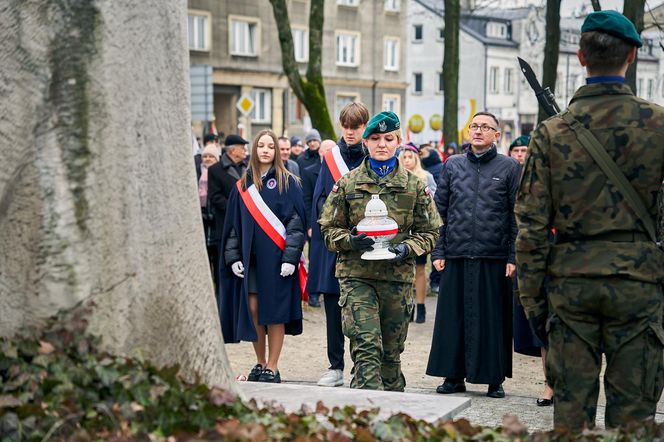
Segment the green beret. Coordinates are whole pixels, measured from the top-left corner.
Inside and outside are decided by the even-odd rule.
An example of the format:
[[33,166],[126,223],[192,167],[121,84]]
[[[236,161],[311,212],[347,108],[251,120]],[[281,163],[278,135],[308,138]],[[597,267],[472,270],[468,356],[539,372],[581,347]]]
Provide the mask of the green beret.
[[515,147],[528,146],[530,140],[530,136],[528,135],[522,135],[513,140],[509,147],[509,151],[510,151]]
[[639,48],[643,45],[641,39],[634,25],[629,19],[619,12],[611,10],[590,13],[585,19],[581,29],[581,33],[595,31],[605,33],[621,39]]
[[400,129],[400,122],[398,116],[394,112],[388,111],[383,111],[373,116],[368,123],[362,137],[365,138],[374,133],[388,133]]

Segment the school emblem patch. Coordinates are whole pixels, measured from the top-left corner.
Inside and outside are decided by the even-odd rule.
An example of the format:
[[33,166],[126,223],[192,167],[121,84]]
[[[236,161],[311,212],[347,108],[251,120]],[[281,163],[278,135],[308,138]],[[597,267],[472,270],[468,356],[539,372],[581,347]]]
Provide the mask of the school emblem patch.
[[274,189],[277,185],[276,179],[274,178],[272,178],[267,181],[266,185],[268,189]]

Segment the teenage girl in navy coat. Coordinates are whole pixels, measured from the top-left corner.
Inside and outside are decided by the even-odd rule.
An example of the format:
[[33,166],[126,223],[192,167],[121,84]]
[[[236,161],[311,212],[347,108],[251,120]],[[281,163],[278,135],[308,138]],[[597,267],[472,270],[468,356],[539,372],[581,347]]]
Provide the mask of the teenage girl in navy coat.
[[[248,376],[248,381],[281,382],[278,362],[285,334],[297,335],[302,332],[301,286],[298,269],[305,238],[303,197],[299,179],[286,170],[279,154],[277,137],[271,130],[263,130],[254,138],[248,169],[230,194],[222,239],[221,286],[219,305],[223,336],[226,343],[252,340],[257,362]],[[280,230],[284,232],[281,249],[274,240],[274,232]],[[270,235],[264,226],[266,222],[277,229]],[[256,216],[256,211],[265,217],[261,223]],[[266,359],[266,343],[270,353]],[[257,193],[260,201],[255,205]],[[254,199],[249,196],[253,191]]]

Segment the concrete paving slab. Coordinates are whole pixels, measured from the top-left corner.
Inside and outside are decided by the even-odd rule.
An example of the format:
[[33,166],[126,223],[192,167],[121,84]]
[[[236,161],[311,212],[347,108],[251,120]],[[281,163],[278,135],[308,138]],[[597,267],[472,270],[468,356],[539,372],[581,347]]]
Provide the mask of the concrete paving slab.
[[352,405],[359,409],[380,408],[379,416],[383,418],[401,412],[405,413],[414,418],[434,422],[440,419],[451,419],[471,405],[471,399],[466,397],[436,395],[402,392],[394,392],[352,389],[344,387],[323,387],[290,383],[273,384],[253,382],[239,382],[242,392],[249,398],[253,398],[260,403],[271,401],[281,404],[287,411],[299,411],[304,403],[311,409],[315,409],[316,403],[320,400],[328,407]]

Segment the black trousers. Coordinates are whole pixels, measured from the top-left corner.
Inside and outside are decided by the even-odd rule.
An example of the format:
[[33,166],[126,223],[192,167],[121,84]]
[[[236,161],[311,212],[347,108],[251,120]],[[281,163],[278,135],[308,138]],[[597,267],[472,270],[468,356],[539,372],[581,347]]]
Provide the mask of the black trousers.
[[335,369],[344,370],[344,337],[342,329],[341,308],[338,303],[339,303],[340,294],[332,294],[320,293],[323,295],[326,321],[327,343],[327,353],[330,364],[329,369]]

